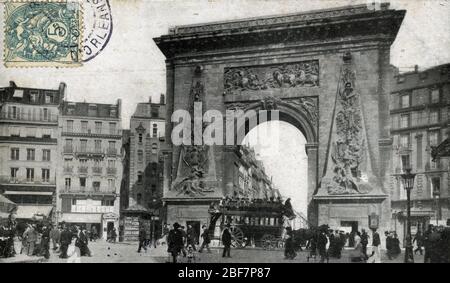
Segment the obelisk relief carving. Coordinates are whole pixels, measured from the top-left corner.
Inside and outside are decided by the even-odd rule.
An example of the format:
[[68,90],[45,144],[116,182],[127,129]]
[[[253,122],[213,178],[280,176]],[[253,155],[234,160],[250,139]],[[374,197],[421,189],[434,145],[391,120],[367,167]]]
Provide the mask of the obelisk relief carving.
[[[215,164],[214,159],[213,148],[194,140],[195,135],[192,135],[191,145],[181,145],[176,178],[171,187],[171,191],[174,192],[176,197],[201,197],[215,191],[216,181]],[[192,82],[189,97],[189,112],[191,117],[195,117],[194,112],[199,110],[203,114],[205,97],[204,85],[201,78],[201,69],[197,68]],[[191,130],[203,133],[206,125],[201,122],[200,128],[194,119],[191,119]]]
[[363,116],[360,94],[357,87],[357,77],[350,53],[344,56],[344,63],[341,70],[332,121],[327,153],[327,158],[324,176],[321,183],[319,193],[323,194],[334,195],[365,194],[372,192],[372,188],[368,181],[371,172],[366,132]]

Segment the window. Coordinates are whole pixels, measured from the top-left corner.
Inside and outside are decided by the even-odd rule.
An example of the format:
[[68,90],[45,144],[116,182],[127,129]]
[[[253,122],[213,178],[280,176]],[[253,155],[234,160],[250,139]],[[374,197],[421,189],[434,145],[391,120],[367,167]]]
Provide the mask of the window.
[[140,205],[141,205],[142,198],[142,194],[140,193],[138,193],[137,196],[137,204]]
[[432,124],[439,123],[439,110],[432,110],[434,111],[430,111],[430,116],[429,123]]
[[137,182],[138,184],[142,184],[143,180],[143,174],[140,170],[137,174]]
[[81,132],[84,133],[88,133],[88,121],[81,121]]
[[101,134],[102,132],[102,122],[95,122],[95,133],[97,134]]
[[27,168],[26,171],[27,182],[33,182],[34,180],[34,169],[32,168]]
[[20,156],[19,153],[19,151],[20,153],[19,148],[12,148],[11,151],[11,160],[19,160]]
[[42,130],[42,138],[45,138],[50,139],[52,135],[52,129],[45,128],[43,129]]
[[410,94],[405,94],[407,95],[402,95],[401,98],[401,108],[406,108],[410,107],[410,98],[411,98]]
[[66,190],[69,190],[71,187],[71,178],[65,178],[65,186]]
[[10,170],[11,177],[10,175],[12,181],[16,181],[18,176],[18,172],[19,168],[11,168],[11,172]]
[[159,107],[157,106],[152,106],[151,109],[151,117],[153,118],[157,118],[159,115]]
[[431,131],[428,133],[429,137],[429,145],[432,146],[437,146],[439,143],[439,131],[435,130],[437,131]]
[[143,136],[144,135],[140,134],[138,136],[138,142],[141,143],[143,142]]
[[87,140],[80,140],[80,152],[86,152],[87,150]]
[[158,148],[158,147],[157,143],[153,143],[152,146],[152,154],[157,154]]
[[54,102],[53,98],[53,94],[51,93],[46,93],[45,98],[45,103],[52,103]]
[[158,128],[157,130],[157,124],[153,124],[153,130],[152,128],[153,136],[153,137],[157,137],[157,132]]
[[400,126],[401,128],[405,128],[409,127],[410,117],[410,115],[408,114],[403,114],[405,115],[401,115],[400,120]]
[[440,101],[440,94],[439,89],[433,89],[432,91],[431,89],[430,100],[432,104],[435,103],[439,103]]
[[73,120],[67,120],[66,123],[66,131],[69,132],[73,132]]
[[27,160],[32,161],[36,160],[35,159],[35,149],[27,149]]
[[430,169],[438,169],[439,165],[438,167],[439,163],[439,158],[437,158],[433,160],[434,159],[430,157]]
[[109,123],[109,134],[114,135],[116,134],[116,123]]
[[405,155],[401,155],[401,161],[402,171],[403,171],[408,168],[411,168],[410,159],[410,155],[408,154],[403,154]]
[[101,206],[114,206],[114,200],[105,200],[105,199],[101,201]]
[[137,153],[138,158],[138,162],[143,162],[143,151],[142,150],[138,150]]
[[51,151],[47,149],[45,149],[41,152],[43,152],[43,161],[50,161],[51,159]]
[[86,177],[80,177],[79,179],[80,183],[80,187],[83,188],[87,187],[86,186]]
[[156,185],[152,184],[151,187],[151,193],[153,196],[156,192]]
[[431,180],[431,191],[432,197],[436,196],[440,196],[440,177],[432,177]]
[[50,170],[48,169],[42,169],[42,181],[45,182],[49,182],[50,174]]
[[94,192],[98,192],[100,189],[100,182],[98,181],[94,181],[92,184]]
[[70,139],[66,139],[65,141],[64,152],[72,152],[72,140]]
[[101,140],[95,140],[94,142],[95,148],[95,152],[97,153],[101,152]]
[[20,137],[20,127],[11,127],[9,128],[10,134],[10,136],[13,137]]
[[18,117],[18,110],[16,106],[11,106],[13,107],[9,107],[8,110],[8,117],[10,118],[17,119]]
[[108,160],[108,168],[115,168],[115,160]]
[[35,103],[37,102],[38,92],[39,91],[30,91],[30,102]]
[[47,108],[43,108],[43,119],[44,121],[48,121],[49,119],[49,112]]
[[109,189],[113,189],[115,187],[115,183],[114,179],[108,179],[108,187]]
[[29,137],[36,137],[36,128],[32,127],[27,127],[26,130],[26,136]]

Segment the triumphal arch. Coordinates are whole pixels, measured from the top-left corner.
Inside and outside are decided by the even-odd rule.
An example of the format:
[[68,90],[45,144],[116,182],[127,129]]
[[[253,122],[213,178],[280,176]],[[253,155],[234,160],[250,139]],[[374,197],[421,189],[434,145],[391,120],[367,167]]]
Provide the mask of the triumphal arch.
[[[388,4],[383,4],[377,9],[370,9],[365,5],[353,6],[285,15],[175,27],[170,29],[169,34],[153,39],[166,58],[168,118],[178,109],[192,111],[194,102],[201,102],[203,111],[215,109],[224,113],[232,108],[245,111],[278,110],[280,119],[290,123],[299,129],[307,139],[306,150],[308,158],[308,220],[313,224],[328,224],[332,227],[339,227],[348,223],[357,224],[359,229],[368,227],[368,215],[377,215],[382,229],[389,225],[390,206],[388,178],[391,142],[389,135],[389,114],[388,109],[390,70],[390,47],[395,39],[406,11],[390,9]],[[233,146],[222,145],[206,146],[175,146],[169,144],[166,158],[164,200],[167,206],[167,219],[168,223],[194,221],[207,223],[209,202],[222,198],[233,185],[231,150]],[[167,123],[167,138],[169,142],[174,123]]]

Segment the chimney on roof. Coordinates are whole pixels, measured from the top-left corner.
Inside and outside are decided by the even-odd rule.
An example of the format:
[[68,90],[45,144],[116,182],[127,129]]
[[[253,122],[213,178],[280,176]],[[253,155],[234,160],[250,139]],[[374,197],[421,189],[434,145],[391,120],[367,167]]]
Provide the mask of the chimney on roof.
[[150,95],[148,101],[151,105],[152,101],[152,99]]
[[59,100],[62,101],[63,101],[65,94],[66,87],[66,83],[62,82],[60,82],[59,87],[59,92],[60,96]]
[[10,81],[9,84],[11,88],[16,88],[17,86],[14,81]]
[[166,95],[162,94],[160,96],[160,104],[165,104],[165,96]]
[[419,67],[417,64],[414,66],[414,72],[417,73],[418,73]]

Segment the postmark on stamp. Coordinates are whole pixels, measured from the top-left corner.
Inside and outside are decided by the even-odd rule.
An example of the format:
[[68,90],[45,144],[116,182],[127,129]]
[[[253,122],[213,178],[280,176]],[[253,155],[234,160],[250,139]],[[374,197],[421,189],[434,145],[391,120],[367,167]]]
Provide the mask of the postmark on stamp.
[[108,0],[86,0],[84,7],[84,19],[85,35],[82,46],[83,62],[91,60],[99,54],[106,46],[110,40],[113,29],[113,25],[111,8]]
[[5,34],[4,59],[4,63],[6,67],[69,67],[80,66],[82,62],[80,49],[82,40],[82,13],[80,4],[76,1],[53,2],[49,1],[45,2],[12,2],[5,3],[5,17],[4,30]]

